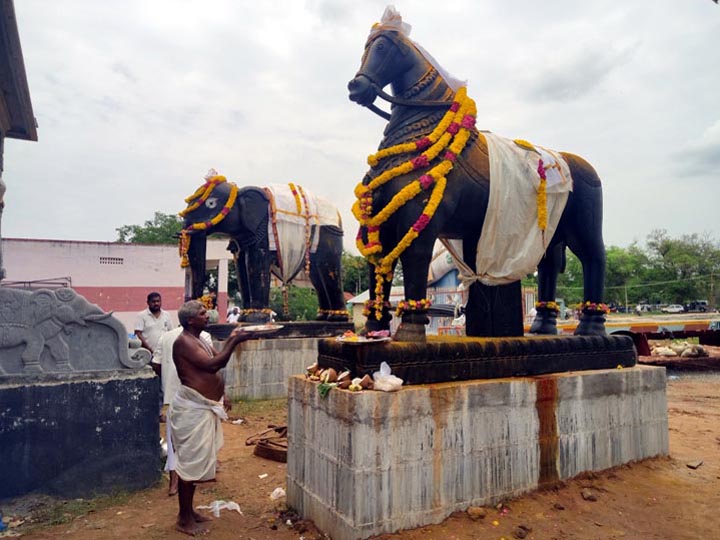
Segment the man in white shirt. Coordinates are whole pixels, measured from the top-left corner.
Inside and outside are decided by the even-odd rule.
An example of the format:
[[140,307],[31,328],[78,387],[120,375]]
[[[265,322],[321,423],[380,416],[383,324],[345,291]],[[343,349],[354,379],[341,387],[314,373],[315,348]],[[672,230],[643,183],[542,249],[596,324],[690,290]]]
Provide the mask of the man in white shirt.
[[153,352],[160,338],[163,333],[172,329],[172,325],[169,314],[162,309],[162,302],[161,295],[157,292],[150,292],[147,297],[147,309],[138,313],[134,328],[135,334],[140,340],[143,347]]
[[[135,334],[140,341],[142,346],[153,353],[159,342],[162,334],[173,329],[169,314],[162,309],[162,302],[161,295],[157,292],[150,292],[147,296],[147,308],[137,314],[134,330]],[[161,423],[165,421],[164,415],[162,413],[163,399],[162,395],[163,389],[161,385],[159,399],[159,415]],[[156,374],[160,375],[159,369],[151,362],[151,366]]]
[[239,320],[240,316],[240,312],[237,306],[235,306],[228,315],[227,318],[227,323],[237,323]]

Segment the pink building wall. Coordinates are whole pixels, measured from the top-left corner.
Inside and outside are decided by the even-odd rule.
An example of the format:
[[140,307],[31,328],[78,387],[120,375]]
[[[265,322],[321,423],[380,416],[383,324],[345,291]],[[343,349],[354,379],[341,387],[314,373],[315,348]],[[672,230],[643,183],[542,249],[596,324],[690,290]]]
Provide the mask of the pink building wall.
[[[156,291],[162,295],[164,309],[170,312],[174,324],[177,324],[176,312],[184,300],[185,269],[181,269],[177,247],[165,245],[145,245],[110,242],[69,241],[38,239],[3,238],[3,245],[7,281],[33,281],[60,278],[69,278],[73,288],[90,302],[96,304],[106,311],[112,311],[132,334],[136,313],[146,307],[146,297],[149,292]],[[217,241],[217,246],[208,245],[208,259],[213,252],[224,268],[226,277],[227,259],[231,255],[224,250],[225,242]],[[218,304],[222,320],[227,303],[227,284],[221,281]]]

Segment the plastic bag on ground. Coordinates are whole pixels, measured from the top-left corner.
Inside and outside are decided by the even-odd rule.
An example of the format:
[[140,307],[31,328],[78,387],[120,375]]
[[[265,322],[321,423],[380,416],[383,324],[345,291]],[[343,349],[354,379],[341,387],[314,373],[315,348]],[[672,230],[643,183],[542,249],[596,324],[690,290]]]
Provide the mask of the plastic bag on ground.
[[284,489],[280,487],[278,487],[272,492],[270,496],[271,500],[277,500],[281,498],[286,496],[286,493]]
[[381,362],[380,370],[373,373],[374,387],[375,390],[383,391],[387,392],[396,391],[400,389],[403,383],[403,380],[396,376],[391,374],[390,366],[385,362]]
[[209,505],[203,505],[195,507],[198,509],[207,509],[211,510],[213,514],[216,518],[220,516],[220,510],[224,509],[237,511],[239,514],[244,515],[239,506],[236,502],[232,501],[215,500]]

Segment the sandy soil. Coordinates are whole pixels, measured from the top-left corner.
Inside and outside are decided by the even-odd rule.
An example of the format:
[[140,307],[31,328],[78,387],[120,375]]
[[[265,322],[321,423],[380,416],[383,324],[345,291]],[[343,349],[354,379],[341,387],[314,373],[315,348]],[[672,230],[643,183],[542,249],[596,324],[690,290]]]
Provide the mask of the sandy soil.
[[[460,540],[525,538],[543,540],[667,539],[672,540],[720,539],[720,375],[693,375],[669,378],[668,389],[671,457],[653,459],[574,479],[549,490],[531,493],[517,499],[506,501],[500,508],[483,508],[485,516],[472,519],[467,512],[457,512],[443,523],[381,536],[385,540]],[[197,489],[196,504],[207,504],[216,499],[236,501],[244,513],[223,511],[212,523],[209,538],[220,540],[241,539],[307,540],[324,538],[309,522],[293,521],[294,516],[282,513],[283,505],[270,500],[270,492],[285,485],[285,465],[253,456],[252,449],[244,444],[247,437],[265,428],[269,423],[285,423],[284,403],[272,402],[260,411],[243,411],[239,404],[234,413],[246,419],[242,425],[225,425],[226,446],[221,452],[222,469],[216,482]],[[72,501],[65,501],[66,511],[45,512],[40,523],[30,523],[31,516],[22,514],[31,508],[27,501],[3,506],[6,517],[26,522],[10,531],[33,540],[67,538],[82,540],[112,539],[143,540],[188,538],[173,530],[178,500],[168,496],[164,482],[156,487],[124,497],[111,498],[93,510],[74,515]],[[700,468],[692,469],[686,465],[702,461]],[[594,501],[582,497],[593,495]],[[42,514],[36,507],[35,516]],[[292,526],[285,524],[290,517]]]

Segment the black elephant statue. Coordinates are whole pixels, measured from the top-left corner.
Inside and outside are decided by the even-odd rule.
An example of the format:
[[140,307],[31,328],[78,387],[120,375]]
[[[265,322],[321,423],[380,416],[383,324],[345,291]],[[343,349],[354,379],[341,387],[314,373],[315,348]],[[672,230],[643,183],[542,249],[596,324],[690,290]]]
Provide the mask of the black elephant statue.
[[283,284],[287,284],[304,269],[317,293],[319,305],[317,320],[348,321],[349,315],[345,306],[341,284],[342,226],[338,210],[328,202],[305,191],[301,186],[294,184],[241,188],[212,171],[206,177],[206,182],[192,195],[186,199],[187,208],[179,214],[185,221],[180,237],[181,265],[190,268],[191,282],[187,288],[186,297],[195,298],[202,296],[206,269],[206,239],[209,234],[221,234],[230,238],[229,247],[236,264],[238,284],[243,304],[240,320],[250,322],[268,322],[273,311],[269,308],[270,274],[274,274]]
[[[370,264],[371,295],[365,311],[368,316],[367,331],[388,329],[390,318],[388,298],[393,271],[399,259],[402,264],[405,298],[397,308],[403,318],[394,339],[409,341],[424,340],[429,302],[426,298],[428,269],[436,239],[461,241],[463,251],[457,255],[470,286],[467,316],[468,335],[472,335],[473,302],[480,302],[479,286],[514,283],[537,268],[538,278],[537,314],[530,331],[539,334],[557,334],[556,321],[559,309],[555,301],[557,276],[564,268],[565,247],[569,247],[582,262],[584,277],[584,311],[575,333],[581,335],[603,335],[606,306],[602,303],[605,269],[605,252],[602,231],[602,186],[596,171],[581,157],[565,152],[553,152],[521,140],[505,141],[522,155],[525,180],[521,188],[509,187],[505,176],[490,174],[505,164],[495,135],[475,129],[476,104],[467,96],[465,85],[451,78],[407,35],[408,27],[397,14],[385,12],[383,22],[374,26],[367,41],[358,72],[348,85],[349,99],[376,112],[388,120],[378,152],[367,159],[371,167],[355,191],[357,199],[352,211],[359,220],[358,247]],[[492,272],[519,257],[526,259],[514,272]],[[509,234],[501,231],[491,238],[488,231],[504,221],[515,227]],[[393,104],[389,115],[372,103],[379,96]],[[527,236],[539,240],[530,247],[522,243]],[[529,229],[520,229],[514,223],[529,220]],[[517,251],[508,251],[511,242],[519,242]],[[393,96],[383,92],[385,85],[391,85]],[[530,188],[529,202],[520,198]]]

